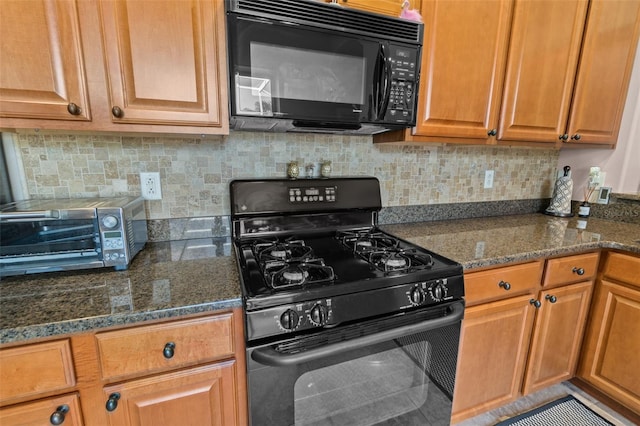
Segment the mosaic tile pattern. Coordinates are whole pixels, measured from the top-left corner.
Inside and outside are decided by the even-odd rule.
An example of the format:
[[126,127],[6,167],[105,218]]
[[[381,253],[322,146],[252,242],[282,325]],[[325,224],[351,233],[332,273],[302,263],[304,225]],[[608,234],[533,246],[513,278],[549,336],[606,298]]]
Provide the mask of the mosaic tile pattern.
[[[138,195],[140,191],[139,172],[160,172],[163,200],[147,202],[150,219],[188,218],[229,214],[228,183],[235,178],[286,176],[286,163],[295,159],[303,165],[324,160],[332,161],[332,175],[373,175],[381,180],[384,206],[399,206],[549,198],[553,189],[558,159],[558,150],[499,147],[461,147],[457,146],[373,144],[370,136],[357,136],[234,132],[230,136],[186,139],[182,138],[43,134],[20,134],[15,137],[25,170],[28,189],[31,198]],[[487,169],[495,169],[494,188],[483,189],[484,173]]]

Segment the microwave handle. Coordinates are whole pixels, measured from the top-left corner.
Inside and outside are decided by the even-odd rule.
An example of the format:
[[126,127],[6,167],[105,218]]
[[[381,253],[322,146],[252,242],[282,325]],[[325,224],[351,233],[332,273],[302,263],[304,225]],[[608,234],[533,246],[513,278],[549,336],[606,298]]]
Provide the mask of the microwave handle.
[[446,316],[417,323],[411,324],[401,327],[325,346],[312,350],[286,355],[279,353],[270,346],[254,350],[251,355],[252,359],[264,365],[284,367],[317,360],[326,357],[343,353],[354,349],[358,349],[406,336],[447,326],[452,325],[461,321],[464,315],[464,302],[458,302],[450,306],[450,313]]
[[380,45],[379,57],[382,62],[381,84],[378,87],[382,90],[379,94],[380,103],[377,110],[377,120],[383,120],[388,106],[391,90],[391,81],[392,71],[391,66],[387,52],[388,48],[387,42]]

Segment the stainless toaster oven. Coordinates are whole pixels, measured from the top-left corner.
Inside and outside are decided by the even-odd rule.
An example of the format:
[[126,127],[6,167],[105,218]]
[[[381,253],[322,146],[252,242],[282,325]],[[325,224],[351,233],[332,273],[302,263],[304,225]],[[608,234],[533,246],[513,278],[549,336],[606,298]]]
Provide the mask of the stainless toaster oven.
[[143,248],[148,238],[147,234],[146,213],[143,199],[131,197],[109,198],[50,199],[18,201],[0,206],[0,276],[5,276],[57,271],[107,267],[113,267],[117,270],[127,269],[134,256]]

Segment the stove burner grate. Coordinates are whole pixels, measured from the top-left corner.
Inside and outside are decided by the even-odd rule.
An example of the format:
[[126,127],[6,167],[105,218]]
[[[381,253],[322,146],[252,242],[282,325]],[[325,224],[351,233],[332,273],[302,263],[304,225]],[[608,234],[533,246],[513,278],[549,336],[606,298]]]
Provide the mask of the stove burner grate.
[[259,262],[264,263],[275,261],[302,261],[314,258],[313,249],[305,244],[303,240],[287,240],[283,241],[275,240],[260,240],[253,243],[252,251]]
[[294,287],[300,287],[305,285],[334,282],[335,277],[333,268],[325,265],[321,259],[314,259],[309,262],[269,262],[264,265],[264,275],[269,285],[275,290],[284,289]]
[[409,272],[431,268],[434,264],[432,256],[426,253],[421,252],[415,249],[392,249],[390,250],[370,251],[367,255],[366,260],[380,270],[386,272]]

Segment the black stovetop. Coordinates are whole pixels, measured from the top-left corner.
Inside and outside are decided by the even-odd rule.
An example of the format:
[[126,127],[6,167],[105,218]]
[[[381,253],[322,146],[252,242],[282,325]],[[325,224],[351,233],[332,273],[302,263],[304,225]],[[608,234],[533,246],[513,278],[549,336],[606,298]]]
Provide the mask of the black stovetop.
[[[462,274],[462,267],[457,263],[430,251],[399,239],[375,228],[364,230],[332,231],[318,234],[272,237],[266,238],[246,238],[236,242],[239,259],[246,308],[250,310],[308,300],[377,289],[402,284],[418,282]],[[333,276],[323,275],[324,279],[306,281],[299,284],[290,282],[286,285],[274,285],[272,271],[287,263],[291,265],[311,263],[314,267],[320,263],[333,271]],[[382,236],[383,242],[372,247],[354,248],[352,239],[347,239],[350,232],[371,233]],[[290,260],[270,259],[265,263],[262,249],[272,242],[278,253],[287,241],[294,242]],[[408,255],[411,266],[404,267],[396,261],[392,261],[389,268],[381,265],[379,260],[388,253],[400,253]]]

